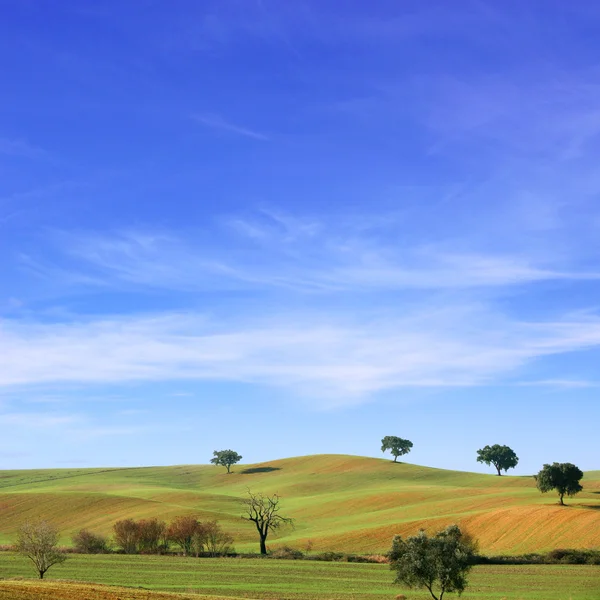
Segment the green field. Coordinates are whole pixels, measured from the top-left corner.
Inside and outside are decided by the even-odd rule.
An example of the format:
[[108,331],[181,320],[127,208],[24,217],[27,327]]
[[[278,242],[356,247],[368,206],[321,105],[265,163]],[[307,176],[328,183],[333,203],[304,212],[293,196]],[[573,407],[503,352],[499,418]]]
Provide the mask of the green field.
[[[393,573],[387,565],[258,559],[198,559],[177,557],[108,555],[74,555],[66,563],[53,567],[48,574],[50,580],[63,579],[186,593],[191,592],[222,597],[309,600],[339,599],[344,600],[389,600],[402,593],[414,600],[428,598],[428,592],[415,591],[393,584]],[[592,566],[546,565],[529,566],[476,566],[469,577],[470,584],[463,598],[475,600],[511,599],[540,600],[598,600],[600,596],[600,568]],[[31,577],[32,570],[26,559],[4,551],[0,556],[0,577]],[[0,598],[3,589],[0,580]]]
[[109,535],[114,521],[125,518],[157,517],[168,520],[180,514],[196,514],[202,519],[217,519],[234,537],[237,551],[258,551],[254,527],[240,519],[242,509],[240,503],[248,488],[256,492],[280,493],[283,513],[296,519],[296,529],[286,529],[267,541],[271,548],[288,543],[302,549],[311,541],[314,551],[332,550],[363,553],[381,553],[389,549],[393,535],[414,533],[421,527],[437,529],[455,522],[479,539],[481,552],[489,554],[537,552],[559,547],[600,548],[600,471],[586,473],[583,482],[585,491],[568,501],[569,507],[559,507],[555,495],[538,493],[532,477],[496,476],[436,469],[378,459],[343,455],[319,455],[279,460],[255,465],[237,465],[229,476],[222,467],[199,465],[118,469],[76,469],[21,471],[0,471],[0,542],[10,543],[19,524],[28,518],[43,517],[53,522],[63,534],[62,542],[68,545],[71,534],[84,527]]

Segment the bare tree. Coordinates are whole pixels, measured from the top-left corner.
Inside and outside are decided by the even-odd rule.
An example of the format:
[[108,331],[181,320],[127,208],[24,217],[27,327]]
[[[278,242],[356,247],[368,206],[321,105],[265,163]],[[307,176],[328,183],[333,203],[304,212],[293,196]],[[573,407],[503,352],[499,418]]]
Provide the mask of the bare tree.
[[249,497],[243,501],[245,511],[241,518],[248,521],[254,522],[259,534],[260,542],[260,554],[267,554],[266,541],[269,532],[276,530],[283,526],[288,525],[293,526],[293,519],[279,514],[280,506],[279,507],[280,498],[277,493],[270,496],[259,493],[252,493],[248,488],[248,493]]
[[211,556],[223,556],[233,551],[232,542],[233,544],[233,537],[229,534],[223,531],[217,521],[213,520],[203,524],[204,538],[203,550]]
[[53,525],[43,520],[27,522],[20,526],[17,532],[17,537],[15,548],[18,552],[28,557],[33,563],[41,580],[51,566],[64,562],[67,558],[66,554],[58,548],[59,532]]
[[200,534],[200,523],[194,516],[178,516],[174,520],[168,527],[168,538],[181,548],[186,557],[191,554],[195,544],[195,538]]
[[114,536],[116,544],[121,547],[126,554],[135,554],[139,551],[140,539],[140,531],[138,525],[138,523],[131,519],[124,519],[116,522],[113,526]]

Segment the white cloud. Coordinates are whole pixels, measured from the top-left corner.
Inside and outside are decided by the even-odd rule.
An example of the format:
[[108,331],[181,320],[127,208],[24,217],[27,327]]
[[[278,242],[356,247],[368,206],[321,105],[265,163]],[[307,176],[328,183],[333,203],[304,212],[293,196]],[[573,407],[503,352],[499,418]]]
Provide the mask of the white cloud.
[[[418,290],[462,290],[470,288],[502,287],[542,281],[600,280],[600,270],[580,269],[567,265],[554,266],[549,256],[534,260],[523,254],[515,253],[455,249],[447,243],[425,246],[396,246],[391,242],[318,222],[277,219],[276,225],[238,218],[227,223],[239,235],[235,240],[224,236],[209,243],[193,241],[194,236],[178,237],[174,234],[155,233],[131,230],[105,235],[90,233],[62,235],[61,242],[75,262],[69,272],[50,266],[45,268],[48,276],[71,284],[111,286],[133,285],[178,290],[249,288],[284,288],[293,290],[350,292],[411,289]],[[40,262],[27,257],[27,265],[39,273],[45,270]]]
[[536,358],[600,346],[600,318],[588,316],[574,316],[551,322],[536,323],[513,321],[492,314],[478,307],[459,307],[413,312],[402,317],[380,314],[376,320],[363,312],[353,320],[339,318],[335,321],[324,315],[291,314],[218,326],[209,323],[206,318],[187,314],[96,320],[67,324],[35,324],[4,320],[0,330],[0,354],[6,357],[0,376],[0,385],[7,387],[62,382],[93,383],[165,380],[203,380],[251,382],[283,387],[313,398],[330,397],[332,404],[354,402],[378,391],[407,386],[429,387],[482,385],[513,374]]

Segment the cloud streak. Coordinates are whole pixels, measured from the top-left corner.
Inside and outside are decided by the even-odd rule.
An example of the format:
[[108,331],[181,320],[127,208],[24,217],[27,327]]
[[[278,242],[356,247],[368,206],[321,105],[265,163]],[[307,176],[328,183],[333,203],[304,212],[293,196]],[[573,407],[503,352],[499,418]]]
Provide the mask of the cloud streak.
[[69,271],[62,274],[54,267],[35,262],[37,273],[45,271],[55,279],[69,279],[85,284],[117,287],[127,285],[178,290],[249,288],[265,289],[278,288],[309,292],[356,292],[406,290],[458,290],[500,288],[547,281],[595,281],[600,279],[600,271],[569,264],[559,264],[550,257],[533,258],[517,252],[466,250],[450,247],[442,242],[438,244],[395,246],[391,241],[371,238],[310,221],[310,225],[276,229],[237,218],[232,224],[238,238],[224,237],[205,245],[191,240],[196,236],[184,237],[156,232],[130,230],[107,235],[91,233],[61,235],[61,242],[73,261]]
[[226,120],[222,117],[213,113],[203,113],[201,114],[193,114],[192,119],[196,122],[210,129],[217,131],[234,134],[240,136],[249,138],[260,141],[269,141],[270,137],[258,131],[237,125]]

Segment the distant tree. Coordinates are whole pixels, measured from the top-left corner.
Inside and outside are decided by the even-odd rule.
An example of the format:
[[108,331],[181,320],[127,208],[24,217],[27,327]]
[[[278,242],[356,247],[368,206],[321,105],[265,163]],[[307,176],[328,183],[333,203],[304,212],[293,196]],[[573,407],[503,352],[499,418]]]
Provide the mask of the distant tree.
[[477,451],[478,456],[477,461],[488,465],[492,464],[496,468],[498,476],[502,475],[501,471],[504,469],[505,473],[508,469],[516,467],[519,459],[515,453],[509,446],[496,444],[492,446],[486,445],[484,448]]
[[293,519],[288,517],[284,517],[279,514],[280,506],[280,497],[276,494],[269,496],[259,493],[253,493],[248,489],[249,497],[243,501],[245,512],[241,518],[254,523],[259,534],[260,554],[267,555],[266,540],[269,532],[276,530],[285,525],[293,525]]
[[553,490],[557,491],[559,496],[560,504],[564,505],[563,499],[565,495],[572,497],[581,491],[583,487],[579,482],[584,476],[583,472],[577,467],[570,463],[559,463],[555,462],[551,465],[545,464],[538,474],[534,476],[536,483],[538,489],[543,493]]
[[417,535],[404,539],[400,536],[394,536],[391,550],[388,554],[391,568],[396,571],[395,583],[402,583],[411,588],[426,588],[435,600],[442,600],[445,592],[456,592],[460,595],[467,586],[466,576],[472,567],[477,547],[470,537],[462,533],[458,525],[452,525],[430,537],[421,529]]
[[54,526],[46,521],[40,520],[39,521],[27,522],[23,524],[18,528],[15,549],[22,554],[31,560],[37,571],[41,580],[49,568],[56,564],[64,562],[67,558],[66,554],[58,548],[59,532]]
[[72,536],[72,542],[76,552],[87,554],[96,554],[110,552],[110,547],[107,538],[99,534],[91,532],[86,529],[82,529]]
[[139,551],[140,535],[140,531],[137,523],[133,519],[118,520],[113,526],[113,528],[115,543],[127,554],[135,554]]
[[381,440],[382,444],[381,448],[382,452],[389,450],[394,457],[394,462],[397,462],[397,457],[409,453],[414,444],[411,441],[394,436],[386,436]]
[[178,516],[168,525],[167,535],[170,540],[180,547],[186,556],[191,555],[194,549],[195,541],[200,534],[200,530],[201,524],[194,516]]
[[231,472],[230,469],[232,465],[237,463],[242,460],[242,456],[236,452],[231,450],[213,451],[214,456],[210,462],[216,465],[226,466],[227,470],[227,474]]

